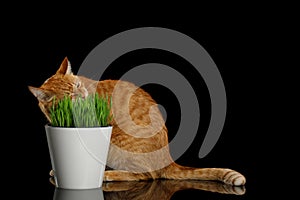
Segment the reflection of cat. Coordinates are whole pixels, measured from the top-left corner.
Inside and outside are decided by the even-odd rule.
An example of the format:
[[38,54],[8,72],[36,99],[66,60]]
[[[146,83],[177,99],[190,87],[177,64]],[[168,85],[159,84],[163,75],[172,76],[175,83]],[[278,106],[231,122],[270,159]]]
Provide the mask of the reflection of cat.
[[171,199],[171,198],[175,192],[183,190],[189,190],[193,189],[219,193],[224,194],[228,194],[243,195],[245,192],[245,186],[239,187],[224,184],[219,182],[207,181],[183,180],[157,180],[149,182],[144,181],[136,182],[108,182],[103,184],[103,188],[105,199],[109,200],[126,199],[130,200],[141,199],[150,199],[157,200],[155,199],[166,200]]
[[173,161],[169,153],[167,129],[164,124],[162,116],[155,102],[148,93],[129,82],[114,80],[95,81],[81,76],[77,76],[72,73],[69,61],[65,58],[57,72],[43,83],[40,87],[33,87],[29,86],[29,90],[36,96],[39,102],[39,106],[49,121],[49,109],[52,105],[52,100],[54,96],[59,99],[67,95],[74,97],[80,95],[85,98],[88,94],[96,92],[101,95],[108,95],[112,97],[113,106],[112,108],[114,117],[110,148],[107,163],[108,166],[114,169],[105,171],[104,181],[111,181],[141,180],[156,179],[182,179],[205,180],[216,180],[233,185],[245,185],[245,180],[244,176],[234,170],[221,168],[196,168],[180,166]]
[[[239,186],[239,187],[221,183],[220,182],[210,181],[184,180],[156,180],[152,181],[125,181],[107,182],[103,183],[102,188],[106,200],[114,200],[123,199],[133,200],[137,199],[158,200],[156,199],[165,200],[171,199],[171,198],[175,192],[183,190],[201,190],[210,192],[214,192],[222,194],[228,194],[241,195],[245,194],[246,190],[244,186]],[[53,178],[50,178],[50,182],[55,186],[55,182]],[[62,191],[67,191],[66,189]]]

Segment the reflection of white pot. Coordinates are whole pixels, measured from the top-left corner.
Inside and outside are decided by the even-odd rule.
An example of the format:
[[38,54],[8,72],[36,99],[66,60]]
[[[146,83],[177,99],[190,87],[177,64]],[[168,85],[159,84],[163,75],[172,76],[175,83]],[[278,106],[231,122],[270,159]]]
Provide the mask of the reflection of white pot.
[[46,125],[45,127],[51,161],[52,167],[54,171],[54,179],[57,187],[68,189],[87,189],[98,188],[102,186],[103,178],[108,152],[112,130],[112,127],[77,128],[57,127]]
[[56,188],[54,194],[53,200],[104,200],[104,198],[102,188],[93,189],[83,190],[76,190],[64,189]]

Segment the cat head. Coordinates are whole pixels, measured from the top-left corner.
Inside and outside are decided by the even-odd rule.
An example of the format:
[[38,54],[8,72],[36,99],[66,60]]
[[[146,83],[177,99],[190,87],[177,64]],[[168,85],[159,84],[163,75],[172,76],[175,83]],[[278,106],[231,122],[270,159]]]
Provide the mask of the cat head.
[[69,96],[73,98],[77,96],[86,97],[88,94],[88,92],[84,85],[78,76],[73,75],[70,63],[66,57],[62,62],[59,68],[54,75],[47,79],[40,87],[36,87],[28,86],[33,95],[38,99],[39,105],[40,108],[50,122],[50,116],[49,111],[52,105],[53,98],[60,99],[64,98],[64,96]]

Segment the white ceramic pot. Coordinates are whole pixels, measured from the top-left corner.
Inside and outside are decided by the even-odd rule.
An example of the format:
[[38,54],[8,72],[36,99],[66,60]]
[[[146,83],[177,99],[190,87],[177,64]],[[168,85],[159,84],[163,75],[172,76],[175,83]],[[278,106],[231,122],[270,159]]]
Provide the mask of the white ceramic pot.
[[54,179],[57,187],[67,189],[87,189],[100,188],[102,185],[103,179],[109,147],[112,130],[112,127],[75,128],[55,127],[47,125],[45,127],[47,138],[51,162],[54,173]]

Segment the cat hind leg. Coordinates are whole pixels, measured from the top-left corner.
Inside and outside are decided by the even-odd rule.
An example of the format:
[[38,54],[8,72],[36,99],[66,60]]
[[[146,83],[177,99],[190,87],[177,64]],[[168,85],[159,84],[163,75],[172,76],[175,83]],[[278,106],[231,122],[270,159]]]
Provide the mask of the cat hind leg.
[[104,177],[103,181],[133,181],[148,180],[153,179],[153,176],[151,175],[152,174],[147,172],[145,173],[136,173],[123,170],[106,170],[104,173]]

